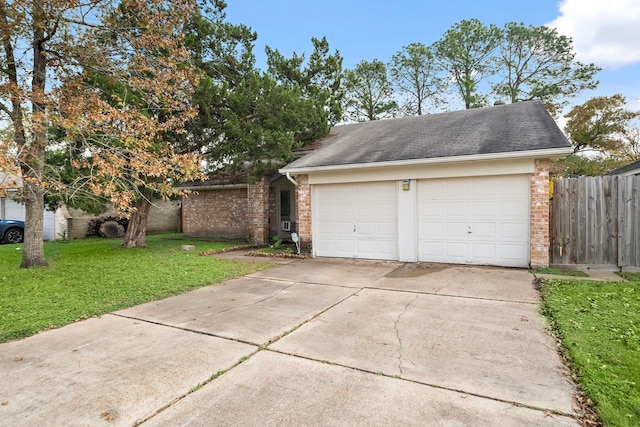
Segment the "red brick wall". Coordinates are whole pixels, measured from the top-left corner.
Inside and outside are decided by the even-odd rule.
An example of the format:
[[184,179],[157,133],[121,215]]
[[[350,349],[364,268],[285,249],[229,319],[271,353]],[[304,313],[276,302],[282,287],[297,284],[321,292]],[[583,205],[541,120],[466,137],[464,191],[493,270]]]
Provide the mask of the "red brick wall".
[[546,159],[540,160],[535,160],[535,172],[531,176],[531,206],[530,219],[531,223],[530,228],[530,261],[532,267],[549,266],[549,178],[550,160]]
[[243,188],[233,189],[201,190],[197,194],[193,193],[183,197],[182,208],[183,232],[186,236],[211,237],[248,238],[247,211],[247,189]]
[[248,203],[247,208],[248,212],[247,216],[248,220],[249,242],[256,244],[268,244],[269,222],[269,181],[268,177],[263,177],[260,182],[248,185]]
[[312,254],[312,232],[311,209],[311,192],[308,179],[308,175],[297,175],[295,179],[299,185],[296,188],[296,203],[297,229],[300,240],[301,253]]

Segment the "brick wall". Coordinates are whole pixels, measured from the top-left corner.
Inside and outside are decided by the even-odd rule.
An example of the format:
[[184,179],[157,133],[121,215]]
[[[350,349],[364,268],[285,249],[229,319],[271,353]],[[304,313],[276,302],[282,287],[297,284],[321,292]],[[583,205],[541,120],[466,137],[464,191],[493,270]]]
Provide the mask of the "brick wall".
[[230,189],[204,190],[183,197],[182,207],[183,231],[185,236],[210,237],[247,238],[248,232],[247,207],[247,188],[242,188]]
[[300,240],[301,253],[312,254],[312,233],[311,210],[311,193],[308,179],[308,175],[297,175],[295,178],[298,184],[296,188],[296,203],[297,229]]
[[170,232],[176,232],[180,231],[180,222],[181,206],[179,201],[157,200],[153,202],[150,208],[148,219],[147,228],[147,233]]
[[530,245],[530,261],[533,268],[549,265],[549,177],[550,161],[547,159],[535,160],[535,171],[531,176],[531,180]]
[[248,200],[247,209],[248,228],[249,242],[256,244],[268,244],[269,222],[269,179],[265,176],[258,182],[254,184],[249,184],[247,192]]

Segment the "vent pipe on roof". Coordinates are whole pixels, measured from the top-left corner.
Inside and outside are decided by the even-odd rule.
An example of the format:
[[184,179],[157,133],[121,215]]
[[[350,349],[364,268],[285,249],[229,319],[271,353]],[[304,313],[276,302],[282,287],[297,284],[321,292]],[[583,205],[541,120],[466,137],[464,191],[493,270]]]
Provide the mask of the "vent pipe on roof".
[[506,104],[505,101],[499,99],[494,102],[494,106],[504,105]]

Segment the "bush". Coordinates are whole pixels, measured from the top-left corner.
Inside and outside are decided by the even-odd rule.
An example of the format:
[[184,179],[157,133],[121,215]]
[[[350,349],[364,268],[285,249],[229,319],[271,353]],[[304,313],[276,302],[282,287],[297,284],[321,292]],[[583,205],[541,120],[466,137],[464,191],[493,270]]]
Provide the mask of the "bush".
[[126,232],[129,222],[127,218],[121,218],[114,215],[104,216],[91,219],[88,223],[86,237],[93,237],[114,238],[123,237],[117,235],[118,225],[122,227],[122,231]]

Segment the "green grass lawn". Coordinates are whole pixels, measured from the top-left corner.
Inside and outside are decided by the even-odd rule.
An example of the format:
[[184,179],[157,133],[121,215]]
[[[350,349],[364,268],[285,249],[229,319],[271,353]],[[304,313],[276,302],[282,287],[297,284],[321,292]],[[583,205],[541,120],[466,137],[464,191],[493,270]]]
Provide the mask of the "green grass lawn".
[[579,383],[592,401],[606,426],[640,426],[640,280],[618,283],[552,279],[544,281],[542,288],[545,313],[550,319],[564,345],[569,360]]
[[[238,241],[216,241],[193,238],[184,238],[178,234],[162,234],[147,236],[148,248],[130,249],[120,249],[120,240],[90,239],[67,241],[45,242],[45,255],[51,267],[26,270],[19,269],[23,245],[0,245],[0,342],[25,337],[47,328],[57,327],[85,318],[182,293],[189,290],[270,267],[270,264],[224,260],[206,256],[197,256],[201,252],[239,245]],[[181,251],[183,244],[192,244],[196,246],[196,251]]]

